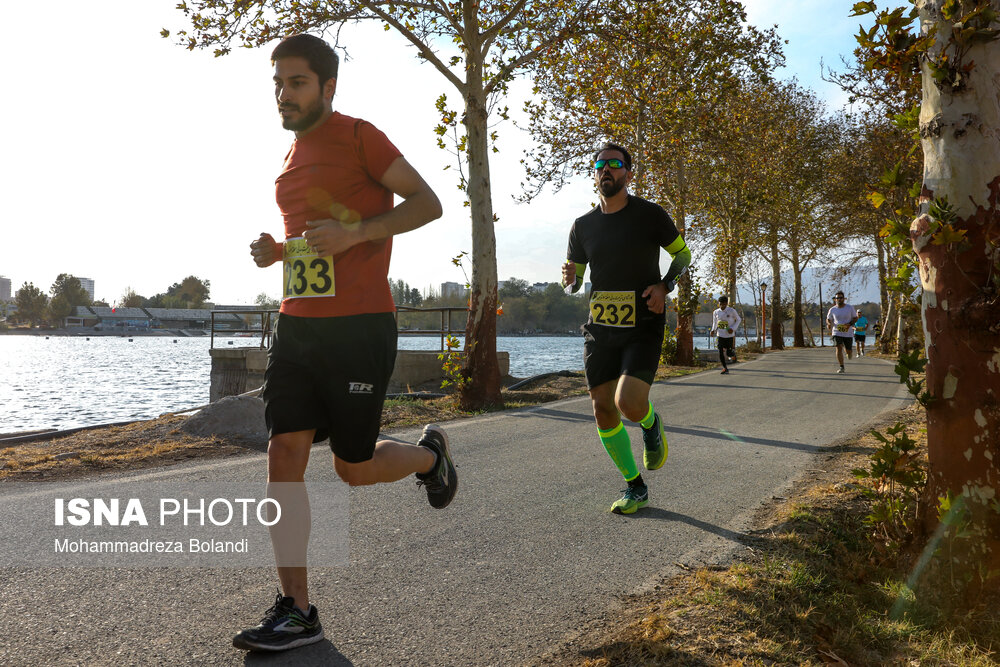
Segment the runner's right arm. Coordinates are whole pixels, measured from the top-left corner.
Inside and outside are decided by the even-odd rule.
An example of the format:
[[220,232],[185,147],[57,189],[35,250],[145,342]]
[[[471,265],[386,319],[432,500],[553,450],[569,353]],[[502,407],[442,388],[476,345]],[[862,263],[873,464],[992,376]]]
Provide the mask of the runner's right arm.
[[574,262],[568,259],[562,266],[562,274],[563,278],[561,283],[563,287],[571,287],[571,293],[577,293],[582,286],[587,264],[583,263]]
[[271,235],[266,233],[261,233],[259,237],[250,244],[252,257],[257,266],[261,268],[267,267],[279,260],[282,255],[281,245],[277,243]]
[[577,229],[578,219],[571,228],[567,248],[567,258],[562,267],[563,278],[562,282],[563,288],[568,288],[571,293],[577,293],[582,286],[588,259],[577,236]]

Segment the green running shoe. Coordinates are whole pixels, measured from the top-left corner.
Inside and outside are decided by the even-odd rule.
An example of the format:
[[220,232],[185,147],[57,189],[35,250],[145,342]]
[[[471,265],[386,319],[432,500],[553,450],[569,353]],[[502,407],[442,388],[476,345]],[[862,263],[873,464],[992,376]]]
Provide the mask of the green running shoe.
[[611,507],[612,513],[629,514],[635,513],[640,508],[647,506],[649,502],[648,491],[648,487],[644,486],[638,487],[631,486],[624,490],[624,495],[619,500],[615,501]]
[[651,471],[658,469],[664,465],[668,455],[668,446],[661,420],[658,414],[654,413],[654,423],[650,429],[643,428],[643,435],[644,447],[643,460],[646,469]]

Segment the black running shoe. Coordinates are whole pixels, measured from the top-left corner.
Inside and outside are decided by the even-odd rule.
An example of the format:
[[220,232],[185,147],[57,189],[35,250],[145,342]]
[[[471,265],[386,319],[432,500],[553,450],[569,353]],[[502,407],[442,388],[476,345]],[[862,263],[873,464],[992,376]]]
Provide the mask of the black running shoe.
[[270,651],[281,651],[321,641],[324,636],[316,608],[311,604],[306,616],[294,606],[294,598],[283,596],[279,590],[273,606],[268,609],[265,616],[257,626],[243,631],[236,635],[233,640],[234,647],[245,650]]
[[418,486],[422,485],[426,488],[429,502],[432,507],[440,509],[446,507],[452,500],[457,490],[458,482],[456,471],[449,451],[447,435],[441,427],[431,423],[425,427],[418,444],[429,449],[437,454],[437,464],[428,474],[416,474]]

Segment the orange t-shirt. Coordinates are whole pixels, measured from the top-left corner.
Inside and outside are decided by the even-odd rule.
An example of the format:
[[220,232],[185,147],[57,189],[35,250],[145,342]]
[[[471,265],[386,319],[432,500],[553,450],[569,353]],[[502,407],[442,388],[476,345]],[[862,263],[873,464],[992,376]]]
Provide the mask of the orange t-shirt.
[[[285,161],[283,170],[276,180],[276,200],[284,220],[285,239],[301,237],[307,229],[306,221],[325,219],[362,221],[391,210],[394,204],[394,194],[379,182],[387,169],[401,154],[382,132],[369,123],[334,112],[321,126],[294,141]],[[370,313],[394,312],[395,308],[388,281],[388,273],[391,251],[391,238],[361,243],[333,257],[334,268],[335,296],[283,299],[279,312],[302,317],[331,317]]]

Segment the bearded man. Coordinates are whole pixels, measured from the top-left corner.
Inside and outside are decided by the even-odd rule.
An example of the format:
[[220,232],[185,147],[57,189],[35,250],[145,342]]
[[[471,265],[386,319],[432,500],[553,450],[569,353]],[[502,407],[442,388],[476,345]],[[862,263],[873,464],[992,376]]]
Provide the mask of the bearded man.
[[[607,142],[594,155],[595,182],[600,196],[600,205],[575,221],[570,232],[566,263],[562,267],[563,285],[575,293],[582,287],[587,264],[591,266],[590,318],[585,326],[584,365],[599,438],[628,485],[623,496],[612,504],[610,511],[628,515],[649,504],[648,488],[638,469],[628,435],[620,416],[641,425],[644,445],[644,467],[651,471],[663,466],[669,452],[662,422],[649,399],[649,391],[659,364],[665,324],[665,298],[674,289],[675,281],[691,262],[691,254],[669,215],[659,205],[627,193],[633,176],[631,155],[624,147]],[[658,254],[662,246],[672,258],[669,269],[661,277]]]

